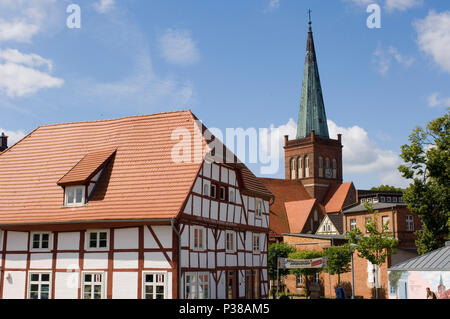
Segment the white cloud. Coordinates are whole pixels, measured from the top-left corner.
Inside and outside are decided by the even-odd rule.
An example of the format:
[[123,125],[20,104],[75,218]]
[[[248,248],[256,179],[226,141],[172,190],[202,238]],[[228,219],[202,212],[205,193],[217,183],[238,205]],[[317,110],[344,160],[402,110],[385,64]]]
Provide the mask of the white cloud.
[[20,140],[25,136],[25,134],[22,130],[12,131],[4,129],[0,127],[0,136],[3,132],[7,137],[8,135],[8,146],[11,146]]
[[162,55],[167,62],[175,64],[183,65],[187,65],[195,63],[199,60],[199,53],[195,43],[192,39],[189,31],[185,30],[179,30],[167,29],[159,38],[159,45]]
[[113,8],[115,4],[115,0],[99,0],[98,2],[94,4],[94,7],[97,12],[101,13],[105,13],[109,11]]
[[414,23],[418,36],[417,42],[420,49],[421,50],[432,57],[435,63],[439,65],[445,72],[450,72],[450,11],[438,13],[432,10],[428,13],[427,17]]
[[280,6],[280,1],[282,0],[270,0],[268,5],[267,10],[270,11],[278,9]]
[[[406,186],[406,182],[401,176],[397,169],[400,164],[400,159],[397,153],[390,150],[381,149],[374,140],[372,140],[364,129],[358,126],[348,127],[341,127],[329,119],[328,124],[330,138],[337,139],[337,134],[342,134],[343,154],[343,164],[344,172],[349,174],[361,176],[375,174],[378,178],[378,183],[395,185],[403,187]],[[295,139],[297,126],[294,120],[290,119],[287,123],[276,128],[271,126],[272,130],[267,139],[261,140],[261,146],[264,152],[268,155],[267,144],[267,140],[275,136],[278,140],[280,147],[279,159],[283,158],[284,135],[289,135],[289,139]],[[269,154],[274,157],[277,154]],[[377,182],[373,182],[375,187]]]
[[422,5],[423,1],[421,0],[386,0],[385,7],[388,12],[392,12],[396,10],[400,11],[404,11],[409,9],[415,7]]
[[[64,84],[64,80],[54,77],[46,72],[52,70],[52,62],[35,54],[25,54],[13,49],[9,49],[5,50],[0,50],[0,92],[4,92],[8,96],[12,98],[16,97],[20,97],[34,93],[42,89],[60,87]],[[39,67],[45,65],[48,70],[40,70]]]
[[409,68],[414,62],[414,58],[405,56],[400,54],[396,48],[390,45],[386,50],[379,45],[373,55],[372,63],[376,66],[378,72],[384,75],[386,75],[390,69],[393,60],[402,65],[406,68]]
[[45,30],[58,14],[55,14],[56,7],[59,5],[55,0],[0,0],[0,42],[12,41],[19,42],[30,42],[35,35]]
[[441,98],[439,92],[435,92],[428,97],[428,106],[431,107],[450,107],[450,97],[445,97]]

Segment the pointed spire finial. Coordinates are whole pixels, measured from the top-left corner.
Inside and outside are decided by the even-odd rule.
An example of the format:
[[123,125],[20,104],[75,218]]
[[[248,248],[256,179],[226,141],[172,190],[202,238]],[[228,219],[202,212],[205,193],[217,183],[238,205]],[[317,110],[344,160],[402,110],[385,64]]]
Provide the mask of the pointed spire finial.
[[312,10],[310,9],[309,8],[308,13],[309,20],[308,21],[310,31],[311,29],[311,23],[312,25],[311,16]]

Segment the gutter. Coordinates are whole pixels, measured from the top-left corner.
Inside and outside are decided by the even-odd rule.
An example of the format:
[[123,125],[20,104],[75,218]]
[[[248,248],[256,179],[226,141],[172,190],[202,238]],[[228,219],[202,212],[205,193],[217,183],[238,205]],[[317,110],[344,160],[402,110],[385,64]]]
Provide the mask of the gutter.
[[181,299],[181,289],[182,285],[181,282],[182,278],[181,277],[181,263],[180,265],[181,259],[181,235],[175,226],[175,219],[173,218],[169,220],[171,221],[170,222],[174,232],[177,235],[178,239],[178,260],[177,264],[178,286],[178,299]]
[[51,222],[47,222],[25,223],[16,223],[0,224],[0,227],[29,226],[50,225],[78,224],[82,224],[105,223],[117,223],[121,222],[122,223],[126,222],[133,223],[138,223],[159,222],[163,222],[170,223],[172,219],[168,218],[155,218],[153,219],[125,219],[103,220],[81,220],[73,221]]

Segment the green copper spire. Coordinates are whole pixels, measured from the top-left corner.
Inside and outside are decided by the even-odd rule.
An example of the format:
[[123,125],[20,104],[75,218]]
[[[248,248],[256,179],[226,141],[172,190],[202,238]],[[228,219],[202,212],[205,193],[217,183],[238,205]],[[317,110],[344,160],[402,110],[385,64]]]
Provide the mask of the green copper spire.
[[298,120],[297,135],[297,139],[304,138],[310,135],[312,130],[316,131],[314,135],[329,139],[329,135],[325,110],[317,62],[311,25],[311,21],[309,21],[309,28],[306,53],[305,66],[304,71],[300,109]]

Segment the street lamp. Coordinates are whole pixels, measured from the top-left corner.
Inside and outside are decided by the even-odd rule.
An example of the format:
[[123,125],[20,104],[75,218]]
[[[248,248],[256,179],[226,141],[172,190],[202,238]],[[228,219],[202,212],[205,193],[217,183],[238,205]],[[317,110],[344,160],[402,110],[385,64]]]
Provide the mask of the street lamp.
[[[354,256],[354,251],[355,250],[351,249],[351,266],[352,284],[352,299],[355,299],[355,295],[354,278],[354,261],[353,254]],[[350,247],[353,247],[351,248],[357,247],[357,245],[351,242]]]

